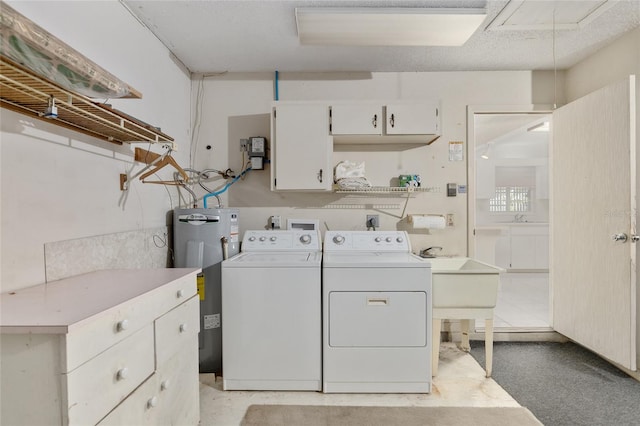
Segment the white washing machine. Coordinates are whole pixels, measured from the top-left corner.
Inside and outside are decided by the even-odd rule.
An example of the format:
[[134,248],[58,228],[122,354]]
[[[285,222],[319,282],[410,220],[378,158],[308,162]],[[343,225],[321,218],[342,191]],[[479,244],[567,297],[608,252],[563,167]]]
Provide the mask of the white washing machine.
[[390,393],[431,393],[431,317],[432,301],[430,264],[412,254],[408,234],[403,231],[327,231],[325,235],[323,268],[323,391],[329,393],[337,392]]
[[311,390],[318,391],[322,389],[321,332],[321,274],[322,246],[319,232],[306,230],[249,230],[244,234],[240,254],[222,262],[222,288],[223,386],[225,390]]

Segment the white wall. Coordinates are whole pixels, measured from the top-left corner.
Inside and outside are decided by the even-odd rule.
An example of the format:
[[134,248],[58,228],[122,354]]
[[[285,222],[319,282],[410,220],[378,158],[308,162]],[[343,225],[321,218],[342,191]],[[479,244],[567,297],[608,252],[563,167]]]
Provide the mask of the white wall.
[[[419,194],[408,201],[406,214],[454,214],[456,226],[442,230],[410,230],[414,251],[433,245],[442,246],[444,254],[466,255],[467,194],[451,198],[446,196],[446,183],[466,184],[466,162],[449,162],[448,141],[466,141],[466,108],[468,104],[479,105],[531,104],[532,72],[381,73],[300,74],[280,73],[279,96],[280,101],[321,100],[407,100],[436,99],[441,101],[442,137],[431,145],[402,151],[334,152],[334,165],[341,160],[365,161],[367,178],[375,185],[388,185],[390,179],[406,173],[421,174],[423,185],[437,187],[440,192]],[[240,170],[239,139],[254,136],[269,136],[269,110],[274,97],[274,74],[228,74],[204,79],[200,140],[195,150],[196,167]],[[265,227],[269,215],[280,215],[284,218],[316,218],[332,229],[365,229],[366,214],[380,214],[381,229],[406,229],[406,219],[401,219],[405,199],[390,197],[365,198],[332,194],[276,193],[269,191],[269,169],[262,171],[252,171],[246,179],[235,184],[224,197],[225,204],[241,207],[240,224],[241,231]],[[207,144],[212,146],[211,150],[206,149]]]
[[[118,146],[2,109],[0,154],[1,164],[1,291],[25,287],[45,281],[44,243],[119,232],[158,227],[166,225],[166,214],[177,202],[176,191],[159,185],[144,185],[136,181],[125,198],[119,189],[119,174],[132,169],[133,146]],[[109,100],[114,107],[155,126],[175,138],[181,150],[175,156],[180,163],[188,160],[190,132],[190,78],[172,59],[168,50],[116,0],[98,2],[59,2],[7,1],[12,7],[142,93],[143,99]]]
[[640,27],[625,34],[589,57],[567,70],[566,75],[566,94],[568,103],[607,85],[621,80],[632,74],[640,75]]

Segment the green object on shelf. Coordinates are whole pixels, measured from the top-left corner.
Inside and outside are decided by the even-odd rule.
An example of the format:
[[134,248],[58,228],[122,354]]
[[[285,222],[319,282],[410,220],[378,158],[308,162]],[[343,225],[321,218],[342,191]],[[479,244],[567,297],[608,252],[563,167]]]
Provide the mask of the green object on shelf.
[[421,179],[419,175],[400,175],[399,178],[399,186],[402,187],[419,187],[421,182]]

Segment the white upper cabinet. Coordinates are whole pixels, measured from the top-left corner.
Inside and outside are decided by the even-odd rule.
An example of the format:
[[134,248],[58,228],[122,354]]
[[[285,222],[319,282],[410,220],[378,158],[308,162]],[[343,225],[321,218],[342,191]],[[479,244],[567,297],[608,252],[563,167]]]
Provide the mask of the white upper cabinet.
[[341,104],[331,106],[331,131],[333,135],[381,135],[384,121],[383,114],[383,106],[379,104]]
[[328,191],[332,189],[333,177],[331,161],[333,148],[332,139],[329,133],[329,108],[327,104],[309,103],[277,103],[273,106],[271,135],[272,147],[271,172],[271,191],[287,190],[292,191]]
[[430,144],[440,136],[440,118],[439,103],[435,101],[399,101],[391,103],[383,101],[363,101],[361,102],[331,102],[330,106],[331,132],[335,144]]
[[385,133],[389,135],[411,135],[434,134],[439,135],[440,131],[439,124],[439,109],[437,103],[433,102],[423,102],[419,103],[408,103],[386,104],[386,129]]

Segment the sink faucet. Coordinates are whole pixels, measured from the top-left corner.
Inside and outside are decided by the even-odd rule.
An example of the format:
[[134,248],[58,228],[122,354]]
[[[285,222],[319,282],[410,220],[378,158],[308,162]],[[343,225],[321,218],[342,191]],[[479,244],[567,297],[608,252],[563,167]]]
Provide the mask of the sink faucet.
[[520,223],[521,222],[525,222],[525,215],[523,214],[515,214],[514,218],[514,222]]
[[442,247],[437,246],[434,246],[421,250],[419,255],[424,258],[435,258],[436,256],[435,252],[433,251],[438,252],[442,250]]

